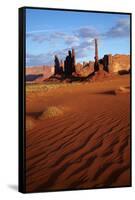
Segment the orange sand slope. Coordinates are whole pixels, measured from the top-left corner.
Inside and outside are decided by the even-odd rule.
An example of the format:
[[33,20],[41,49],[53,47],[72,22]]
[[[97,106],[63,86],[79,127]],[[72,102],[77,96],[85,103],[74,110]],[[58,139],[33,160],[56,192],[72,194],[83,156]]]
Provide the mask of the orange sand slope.
[[[27,99],[26,103],[27,111],[27,119],[26,123],[27,127],[26,138],[26,174],[27,192],[47,191],[65,189],[96,188],[118,186],[130,186],[130,93],[114,93],[120,86],[128,88],[130,85],[129,75],[125,75],[108,81],[93,83],[88,83],[77,85],[52,89],[44,92],[42,91],[27,92]],[[46,111],[48,107],[59,108],[61,115],[47,115],[45,111]]]

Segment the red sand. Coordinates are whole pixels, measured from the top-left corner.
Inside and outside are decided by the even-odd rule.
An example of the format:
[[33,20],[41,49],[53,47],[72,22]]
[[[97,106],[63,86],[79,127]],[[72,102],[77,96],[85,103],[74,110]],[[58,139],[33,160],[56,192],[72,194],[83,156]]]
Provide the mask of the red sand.
[[[26,137],[26,176],[27,192],[49,191],[54,190],[89,188],[94,188],[118,186],[130,186],[130,94],[115,94],[113,91],[121,86],[130,87],[129,74],[112,80],[102,82],[85,84],[63,88],[50,89],[48,92],[39,92],[27,93],[27,113],[32,116],[32,130],[27,130]],[[37,117],[49,106],[61,106],[67,109],[64,114],[50,119],[41,120]]]

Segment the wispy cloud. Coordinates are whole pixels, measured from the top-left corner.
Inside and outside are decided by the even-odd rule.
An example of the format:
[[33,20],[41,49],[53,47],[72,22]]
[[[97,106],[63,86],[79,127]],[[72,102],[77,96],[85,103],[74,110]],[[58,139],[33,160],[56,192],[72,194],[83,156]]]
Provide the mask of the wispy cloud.
[[38,34],[28,33],[27,32],[26,37],[29,38],[34,42],[38,42],[39,44],[45,41],[49,41],[49,39],[48,34]]
[[39,44],[46,41],[48,42],[57,41],[62,41],[66,43],[64,44],[73,45],[79,43],[80,39],[84,39],[83,40],[90,38],[89,39],[97,37],[103,39],[110,38],[125,37],[129,35],[130,33],[130,23],[129,19],[119,19],[109,30],[105,32],[101,32],[97,31],[95,27],[86,26],[84,27],[80,27],[79,29],[73,30],[72,31],[70,34],[62,31],[56,31],[56,29],[42,30],[28,32],[26,35],[27,37],[28,38],[35,42],[39,43]]
[[[68,53],[68,50],[71,50],[71,48],[65,48],[61,49],[50,52],[43,54],[36,54],[38,55],[30,54],[28,53],[26,56],[26,62],[27,66],[40,65],[53,65],[54,63],[54,56],[57,55],[59,59],[64,61]],[[75,45],[71,46],[75,49],[76,57],[79,58],[83,58],[89,54],[90,50],[92,50],[94,47],[94,40],[88,41],[90,40],[86,41],[88,40],[84,41],[77,45]]]
[[107,31],[104,35],[106,37],[111,38],[109,37],[113,38],[126,37],[130,35],[130,23],[129,19],[121,19],[117,21],[115,25],[110,28],[111,29]]
[[26,33],[30,34],[39,33],[44,33],[49,32],[56,31],[56,29],[43,29],[41,30],[37,30],[29,31]]
[[26,37],[30,39],[34,42],[36,42],[40,44],[41,43],[46,41],[49,42],[57,41],[61,41],[65,42],[65,44],[69,45],[73,45],[78,43],[79,42],[79,38],[77,36],[68,34],[64,32],[56,31],[58,32],[53,32],[52,34],[52,31],[49,35],[49,33],[37,33],[39,34],[32,33],[28,33],[27,32]]
[[60,32],[55,32],[50,35],[50,39],[51,38],[56,41],[57,40],[61,40],[67,44],[68,45],[73,45],[78,44],[79,40],[79,38],[72,34],[67,33],[63,32],[62,32],[58,31]]
[[87,27],[82,27],[74,31],[75,35],[80,38],[91,38],[96,37],[100,34],[98,32],[94,27],[86,26]]
[[47,31],[49,30],[42,30],[30,32],[27,33],[27,38],[40,45],[41,43],[46,42],[50,43],[51,42],[55,44],[59,44],[61,43],[65,44],[65,48],[57,49],[54,51],[52,50],[51,52],[44,54],[33,55],[31,54],[27,54],[27,65],[49,65],[53,64],[54,60],[54,55],[58,55],[59,58],[64,60],[67,54],[68,50],[72,48],[72,47],[75,48],[76,56],[76,57],[80,59],[85,57],[89,55],[90,50],[93,50],[94,46],[94,38],[99,38],[99,40],[112,39],[127,37],[130,35],[130,20],[125,18],[126,19],[120,19],[116,21],[114,25],[105,32],[101,32],[96,30],[96,28],[89,26],[81,27],[75,30],[72,30],[70,33],[65,31],[56,30],[52,31],[54,29]]

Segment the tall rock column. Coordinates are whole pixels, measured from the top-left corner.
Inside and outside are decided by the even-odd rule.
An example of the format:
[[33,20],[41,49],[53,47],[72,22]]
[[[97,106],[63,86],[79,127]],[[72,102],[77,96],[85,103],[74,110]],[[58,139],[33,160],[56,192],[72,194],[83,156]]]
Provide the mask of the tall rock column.
[[76,71],[75,68],[76,61],[75,58],[75,51],[72,47],[72,73]]
[[54,64],[54,72],[55,76],[56,74],[60,74],[60,62],[57,55],[55,55]]
[[109,73],[113,72],[113,59],[112,54],[109,54],[108,57],[108,72],[111,72]]
[[66,56],[66,58],[64,62],[64,68],[65,76],[68,77],[72,75],[72,54],[70,50],[68,52],[68,56]]
[[98,61],[98,46],[97,39],[95,39],[95,58],[94,56],[95,60],[94,67],[94,71],[98,71],[99,70]]
[[105,71],[109,72],[108,63],[108,55],[104,55],[103,59],[104,69]]

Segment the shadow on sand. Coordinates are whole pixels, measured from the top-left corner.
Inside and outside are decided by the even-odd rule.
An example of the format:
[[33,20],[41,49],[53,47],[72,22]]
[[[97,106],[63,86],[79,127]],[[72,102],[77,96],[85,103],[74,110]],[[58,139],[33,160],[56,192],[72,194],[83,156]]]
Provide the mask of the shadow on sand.
[[110,91],[106,91],[94,93],[92,94],[98,94],[101,95],[99,94],[104,95],[116,95],[115,91],[113,90],[108,90]]

